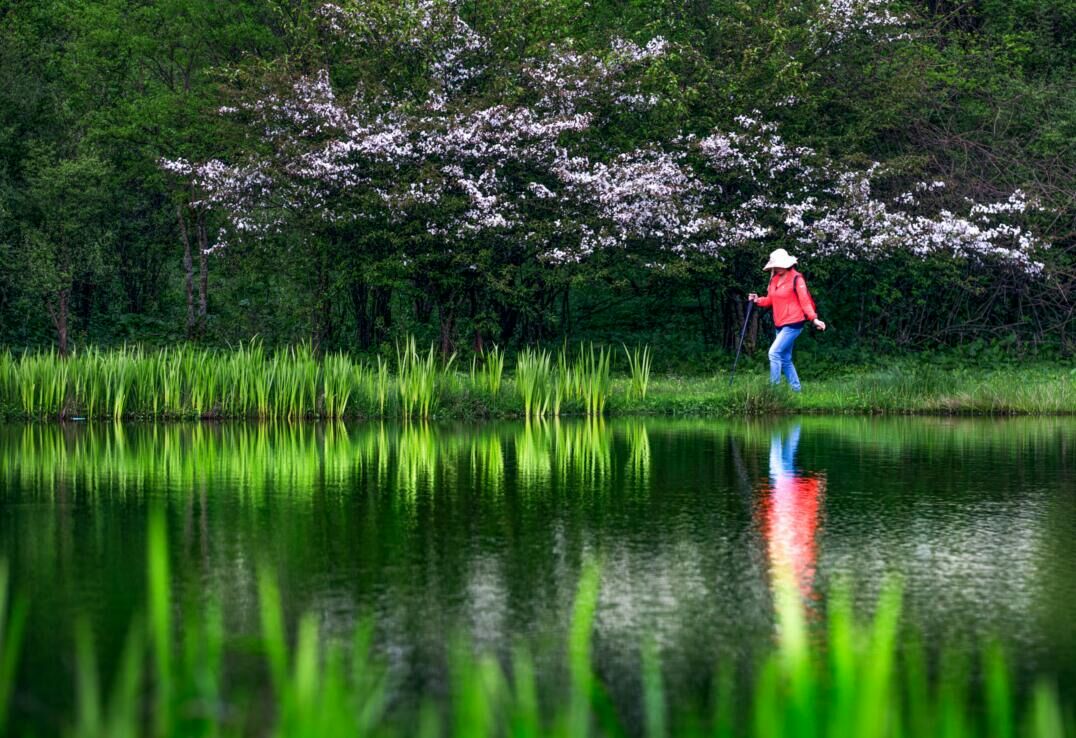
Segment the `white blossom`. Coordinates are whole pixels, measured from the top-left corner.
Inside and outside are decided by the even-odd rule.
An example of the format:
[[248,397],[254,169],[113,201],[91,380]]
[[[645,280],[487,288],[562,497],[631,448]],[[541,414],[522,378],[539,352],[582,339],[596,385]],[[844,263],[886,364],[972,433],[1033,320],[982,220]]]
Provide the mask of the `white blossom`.
[[[609,110],[638,109],[658,105],[659,97],[641,88],[636,71],[667,53],[669,43],[660,36],[643,45],[616,38],[605,55],[579,53],[568,43],[551,46],[523,63],[507,86],[524,91],[520,96],[477,94],[473,84],[489,71],[490,43],[462,21],[451,0],[400,0],[386,21],[338,4],[324,3],[317,12],[325,30],[347,43],[361,44],[370,32],[384,33],[426,58],[426,84],[418,94],[390,97],[362,89],[338,90],[327,68],[218,110],[245,123],[257,144],[235,162],[161,160],[162,169],[191,183],[197,195],[193,206],[216,209],[225,217],[235,238],[265,238],[294,223],[336,225],[368,219],[415,224],[447,254],[464,254],[472,243],[527,244],[539,259],[560,263],[575,261],[601,250],[624,249],[643,242],[676,256],[699,254],[721,257],[731,249],[783,235],[798,240],[807,252],[856,259],[879,258],[903,249],[919,256],[945,252],[964,258],[1005,260],[1033,274],[1042,268],[1032,255],[1043,245],[1016,219],[1034,207],[1021,190],[996,203],[955,202],[943,180],[924,178],[891,197],[878,196],[876,180],[888,175],[880,165],[850,170],[813,149],[785,140],[776,124],[756,110],[744,111],[727,126],[700,137],[686,135],[600,155],[587,137],[599,132]],[[856,33],[887,35],[904,22],[883,0],[826,0],[819,11],[817,33],[831,44]]]

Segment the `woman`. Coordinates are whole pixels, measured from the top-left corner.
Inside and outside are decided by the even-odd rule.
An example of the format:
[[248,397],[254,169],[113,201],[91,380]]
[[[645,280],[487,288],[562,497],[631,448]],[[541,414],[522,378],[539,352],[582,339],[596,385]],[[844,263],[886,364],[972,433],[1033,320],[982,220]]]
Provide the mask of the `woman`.
[[771,253],[769,260],[764,269],[772,272],[766,296],[761,298],[755,293],[749,294],[748,299],[760,307],[772,307],[777,334],[768,354],[771,368],[771,384],[780,384],[782,372],[787,377],[790,387],[797,392],[802,388],[795,368],[792,362],[792,351],[795,340],[801,333],[806,322],[810,321],[818,330],[825,330],[825,323],[819,320],[802,274],[793,268],[798,261],[784,249],[777,249]]

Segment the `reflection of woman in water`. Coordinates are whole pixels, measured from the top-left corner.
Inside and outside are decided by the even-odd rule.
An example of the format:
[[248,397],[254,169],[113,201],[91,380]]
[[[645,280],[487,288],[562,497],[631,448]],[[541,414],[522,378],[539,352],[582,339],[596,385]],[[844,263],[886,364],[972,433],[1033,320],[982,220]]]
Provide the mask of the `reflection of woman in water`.
[[813,583],[816,565],[816,534],[821,496],[825,486],[824,475],[800,475],[795,468],[795,457],[800,435],[800,425],[791,428],[786,436],[775,432],[771,438],[769,462],[770,485],[764,489],[761,502],[762,530],[767,546],[773,576],[791,575],[805,598],[814,598]]

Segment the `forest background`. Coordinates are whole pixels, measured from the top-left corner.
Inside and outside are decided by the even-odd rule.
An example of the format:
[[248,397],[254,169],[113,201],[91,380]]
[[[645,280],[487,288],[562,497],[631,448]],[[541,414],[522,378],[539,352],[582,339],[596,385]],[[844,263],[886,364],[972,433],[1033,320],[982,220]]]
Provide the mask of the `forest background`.
[[[579,340],[652,344],[659,369],[704,369],[724,361],[743,320],[745,294],[765,289],[764,255],[780,246],[798,254],[829,332],[803,347],[837,361],[941,350],[1000,359],[1057,358],[1076,352],[1076,3],[1071,0],[986,0],[889,3],[882,0],[635,0],[502,0],[330,3],[301,0],[0,0],[0,345],[15,349],[193,341],[222,347],[257,335],[271,347],[310,340],[317,351],[384,352],[406,334],[455,352]],[[750,325],[749,346],[765,344],[765,318]]]

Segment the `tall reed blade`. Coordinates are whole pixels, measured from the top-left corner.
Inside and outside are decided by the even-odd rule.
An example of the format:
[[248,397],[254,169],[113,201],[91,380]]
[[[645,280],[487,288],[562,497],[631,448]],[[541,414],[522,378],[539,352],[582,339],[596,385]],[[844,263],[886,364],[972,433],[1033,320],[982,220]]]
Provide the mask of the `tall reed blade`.
[[640,400],[645,399],[649,387],[652,359],[649,346],[645,346],[640,349],[637,345],[631,352],[626,345],[622,344],[628,361],[630,373],[630,380],[629,399]]
[[164,736],[169,732],[172,720],[172,654],[171,583],[164,513],[158,508],[151,513],[149,524],[147,583],[150,632],[156,671],[155,733]]
[[0,735],[4,735],[7,724],[7,717],[11,698],[14,687],[24,628],[28,609],[26,601],[20,595],[14,598],[9,609],[10,592],[9,571],[6,561],[0,560]]

